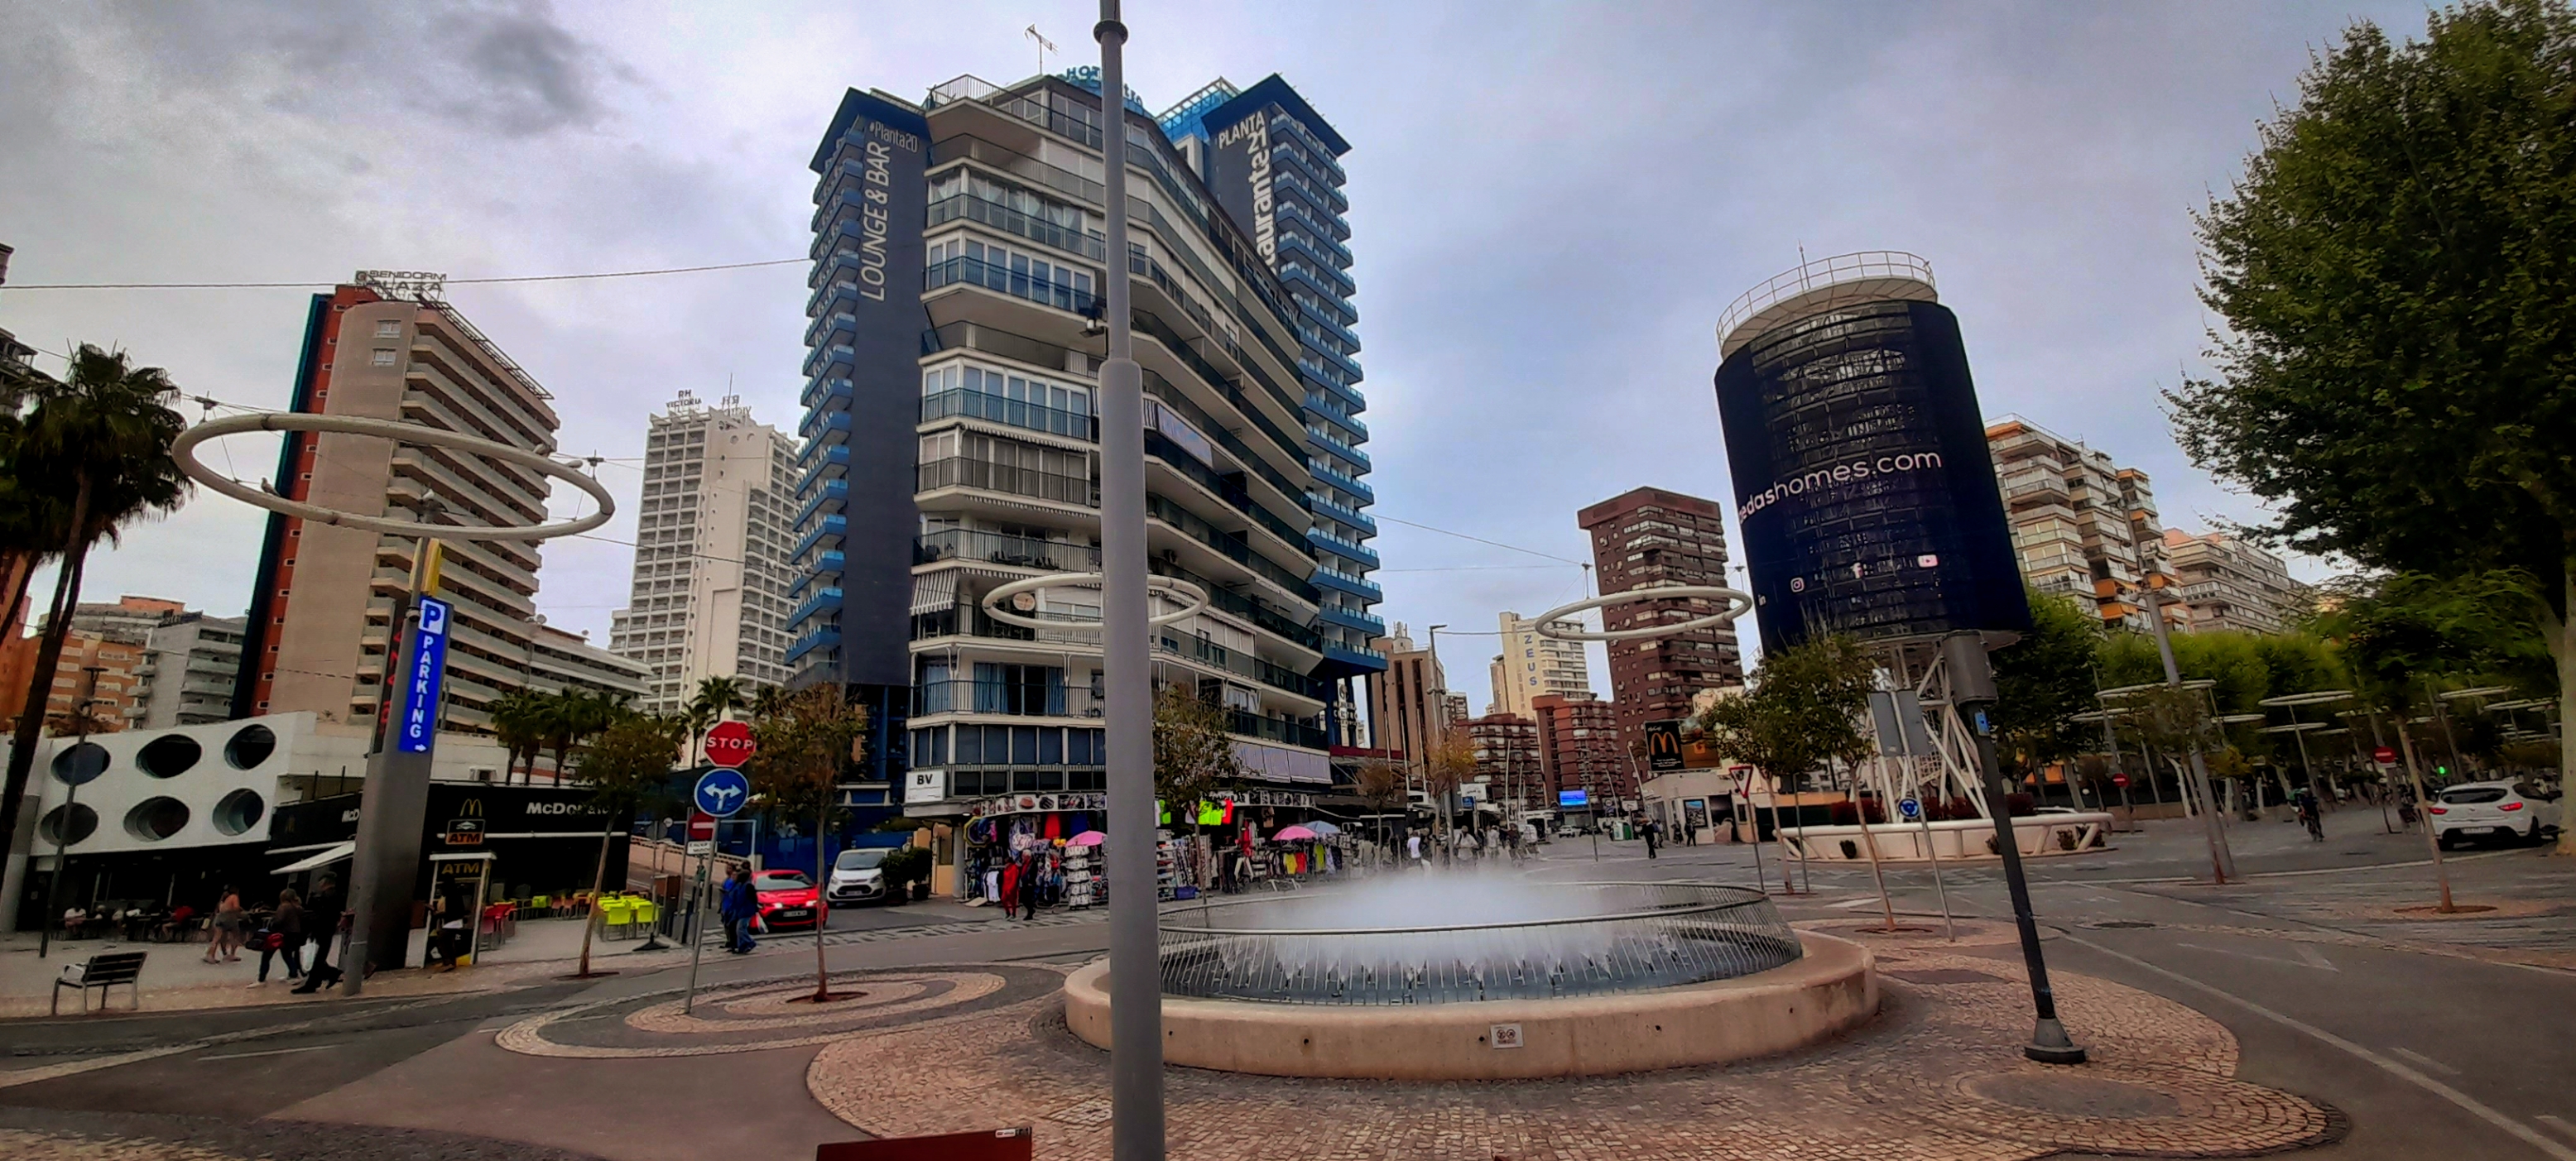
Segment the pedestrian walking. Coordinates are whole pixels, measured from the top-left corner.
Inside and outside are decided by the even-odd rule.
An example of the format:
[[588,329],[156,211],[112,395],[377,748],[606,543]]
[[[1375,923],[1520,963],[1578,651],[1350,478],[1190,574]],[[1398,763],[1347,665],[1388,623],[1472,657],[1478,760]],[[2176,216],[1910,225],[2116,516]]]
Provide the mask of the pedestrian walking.
[[1659,837],[1658,833],[1660,824],[1653,821],[1644,821],[1640,828],[1646,850],[1647,856],[1650,860],[1658,858]]
[[745,868],[738,864],[730,866],[720,894],[720,916],[725,926],[727,952],[734,954],[747,954],[757,947],[750,930],[758,909],[757,897]]
[[208,963],[238,962],[238,952],[243,943],[247,918],[238,894],[232,886],[226,885],[221,890],[219,903],[214,918],[215,934],[204,960]]
[[283,956],[288,980],[300,979],[304,974],[302,951],[304,939],[304,913],[299,894],[291,887],[280,892],[276,910],[259,944],[260,954],[256,986],[265,984],[274,958]]
[[309,994],[338,982],[343,973],[329,962],[334,938],[351,922],[344,910],[336,876],[326,873],[317,878],[311,898],[303,906],[302,924],[317,944],[311,964],[305,969],[304,982],[293,990],[298,993]]
[[2301,788],[2296,795],[2294,801],[2297,818],[2307,829],[2313,842],[2324,842],[2321,823],[2321,804],[2315,793],[2311,789]]

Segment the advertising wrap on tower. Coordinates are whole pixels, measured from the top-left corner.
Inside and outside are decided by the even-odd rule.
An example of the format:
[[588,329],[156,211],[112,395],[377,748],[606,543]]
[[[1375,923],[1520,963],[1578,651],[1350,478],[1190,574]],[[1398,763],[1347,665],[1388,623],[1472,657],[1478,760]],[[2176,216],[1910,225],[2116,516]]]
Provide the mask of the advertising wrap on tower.
[[816,380],[843,378],[849,382],[848,462],[839,643],[843,683],[908,687],[912,542],[919,524],[913,499],[920,386],[917,360],[928,318],[922,304],[928,125],[919,113],[855,90],[848,91],[811,167],[825,178],[819,203],[829,252],[817,288],[848,283],[853,292],[822,295],[809,373]]
[[1956,317],[1935,302],[1891,300],[1842,305],[1769,328],[1728,356],[1714,378],[1758,622],[1766,648],[1789,646],[1824,634],[1847,634],[1865,642],[1934,636],[1961,629],[2017,633],[2029,627],[2030,617]]
[[[1262,260],[1266,263],[1276,260],[1276,227],[1273,209],[1275,182],[1266,111],[1261,107],[1242,109],[1240,118],[1229,124],[1208,123],[1214,142],[1209,168],[1209,186],[1225,209],[1250,235]],[[1234,111],[1230,104],[1219,112]]]

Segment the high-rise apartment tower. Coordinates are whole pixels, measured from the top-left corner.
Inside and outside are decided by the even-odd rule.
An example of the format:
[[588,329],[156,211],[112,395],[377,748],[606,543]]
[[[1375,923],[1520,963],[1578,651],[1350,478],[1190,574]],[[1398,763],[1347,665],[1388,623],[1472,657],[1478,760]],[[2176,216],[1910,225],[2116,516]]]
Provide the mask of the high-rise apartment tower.
[[[393,420],[553,453],[558,422],[547,391],[441,297],[438,277],[361,272],[358,281],[312,297],[292,405],[296,412]],[[248,624],[231,717],[312,710],[327,722],[372,724],[382,702],[394,603],[412,577],[418,540],[271,514],[249,605]],[[491,702],[509,690],[594,689],[641,694],[644,668],[537,622],[534,603],[541,560],[535,543],[449,540],[445,542],[441,593],[454,607],[443,724],[447,729],[486,733]],[[345,434],[287,433],[273,486],[282,495],[342,511],[452,525],[518,525],[544,522],[550,482],[537,472],[448,449]]]
[[[1590,536],[1600,590],[1604,595],[1659,587],[1726,586],[1727,551],[1722,507],[1713,501],[1652,487],[1641,487],[1578,511],[1577,522]],[[1639,641],[1611,642],[1607,648],[1621,743],[1633,753],[1642,753],[1645,723],[1687,717],[1692,696],[1705,689],[1743,684],[1739,638],[1731,625]],[[1705,598],[1672,598],[1615,605],[1604,608],[1604,627],[1613,631],[1694,620],[1722,610],[1724,602]]]
[[731,676],[755,687],[786,684],[788,557],[794,534],[795,442],[777,429],[755,422],[748,408],[731,396],[708,408],[686,391],[649,421],[630,604],[613,615],[610,650],[652,669],[642,709],[675,712],[690,702],[702,678]]
[[[1106,277],[1131,279],[1136,357],[1144,369],[1149,567],[1209,593],[1206,610],[1155,632],[1155,676],[1225,708],[1245,763],[1267,781],[1329,783],[1327,746],[1356,739],[1349,678],[1384,670],[1366,517],[1365,458],[1314,418],[1321,397],[1355,409],[1357,366],[1322,322],[1347,330],[1348,276],[1308,266],[1278,228],[1292,151],[1328,158],[1345,146],[1285,83],[1273,80],[1158,124],[1132,96],[1112,104],[1131,143],[1132,249],[1114,260],[1103,243],[1099,150],[1106,126],[1095,73],[1080,70],[1001,86],[962,76],[915,105],[886,94],[849,91],[814,157],[817,211],[799,472],[787,663],[796,684],[839,683],[874,717],[867,776],[899,780],[909,813],[954,813],[991,794],[1103,788],[1100,657],[1097,590],[1059,586],[1019,611],[1069,625],[1035,632],[995,622],[981,611],[985,595],[1011,580],[1100,570],[1096,378]],[[1296,189],[1339,214],[1339,194],[1295,176]]]
[[[1544,695],[1588,695],[1592,692],[1583,642],[1547,637],[1537,632],[1540,622],[1507,610],[1498,616],[1501,651],[1492,661],[1489,674],[1494,702],[1488,713],[1505,713],[1524,718],[1534,718],[1533,699]],[[1581,622],[1559,621],[1560,627],[1581,630]]]

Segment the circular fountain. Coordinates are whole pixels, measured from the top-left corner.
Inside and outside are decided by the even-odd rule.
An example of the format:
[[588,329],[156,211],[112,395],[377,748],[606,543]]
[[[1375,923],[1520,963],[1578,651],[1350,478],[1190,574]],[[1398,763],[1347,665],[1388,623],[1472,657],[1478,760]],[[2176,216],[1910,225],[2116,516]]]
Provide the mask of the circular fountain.
[[[1744,1059],[1814,1043],[1868,1019],[1878,1004],[1870,954],[1858,944],[1789,928],[1765,895],[1739,888],[1680,883],[1531,883],[1514,877],[1406,875],[1384,877],[1351,891],[1210,905],[1163,915],[1159,948],[1166,1063],[1274,1075],[1450,1080],[1609,1074]],[[1106,961],[1075,972],[1066,985],[1068,1024],[1098,1047],[1110,1043]]]

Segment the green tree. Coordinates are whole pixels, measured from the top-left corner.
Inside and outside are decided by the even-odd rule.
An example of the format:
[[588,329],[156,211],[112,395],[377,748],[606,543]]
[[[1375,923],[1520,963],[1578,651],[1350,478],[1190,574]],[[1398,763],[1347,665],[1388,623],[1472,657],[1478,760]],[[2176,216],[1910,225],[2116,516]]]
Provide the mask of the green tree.
[[2097,708],[2095,670],[2103,629],[2099,615],[2063,594],[2044,593],[2034,588],[2027,595],[2035,626],[2020,641],[1991,655],[1999,697],[1993,712],[1999,755],[2017,773],[2026,774],[2081,753],[2087,741],[2084,727],[2074,716]]
[[[2532,600],[2530,577],[2518,572],[2493,572],[2448,579],[2413,573],[2349,581],[2342,585],[2329,612],[2316,619],[2316,628],[2337,643],[2363,707],[2374,715],[2374,726],[2383,715],[2396,735],[2410,780],[2420,801],[2426,793],[2414,733],[2408,723],[2431,697],[2435,680],[2493,673],[2529,646],[2527,609]],[[2437,842],[2434,856],[2443,912],[2453,907],[2446,871],[2440,865]]]
[[[632,824],[639,807],[669,784],[673,757],[685,727],[672,718],[621,711],[586,749],[580,773],[591,803],[606,813],[592,895],[595,901],[604,890],[609,853],[616,833]],[[590,953],[602,908],[594,904],[583,937],[578,977],[591,977]]]
[[70,626],[88,551],[102,539],[113,542],[122,528],[136,520],[177,509],[189,489],[169,449],[186,424],[170,406],[178,391],[162,368],[134,367],[127,355],[80,345],[62,383],[32,382],[23,388],[34,405],[14,423],[7,446],[6,477],[13,495],[44,497],[61,508],[58,573],[45,626],[29,676],[28,707],[16,723],[0,800],[0,861],[5,861],[15,836],[48,696]]
[[[2263,499],[2279,518],[2249,531],[2308,552],[2344,555],[2374,569],[2462,577],[2512,568],[2535,580],[2521,620],[2547,641],[2563,721],[2576,721],[2576,431],[2576,331],[2567,321],[2576,286],[2576,76],[2576,10],[2562,0],[2493,0],[2433,11],[2425,38],[2396,45],[2373,23],[2357,23],[2301,76],[2299,98],[2265,125],[2242,178],[2198,216],[2207,305],[2225,321],[2211,354],[2218,374],[2170,394],[2178,436],[2199,464]],[[2562,736],[2562,766],[2576,767],[2576,728]],[[2563,833],[2560,854],[2576,854],[2576,827]]]
[[1201,699],[1183,683],[1167,683],[1157,690],[1153,710],[1155,794],[1176,819],[1195,819],[1196,805],[1216,789],[1242,781],[1246,775],[1237,748],[1228,733],[1229,720],[1223,708]]
[[774,816],[798,820],[812,819],[815,848],[814,883],[818,889],[816,922],[816,1003],[832,1000],[823,952],[828,903],[820,888],[827,884],[827,838],[841,810],[839,788],[865,737],[867,725],[863,712],[849,705],[836,685],[817,685],[783,698],[777,711],[752,723],[757,750],[745,769],[755,793]]
[[1753,766],[1794,790],[1797,778],[1833,759],[1856,763],[1870,756],[1872,743],[1862,725],[1875,681],[1876,663],[1854,639],[1835,635],[1766,654],[1742,695],[1717,698],[1698,718],[1703,731],[1720,756]]

